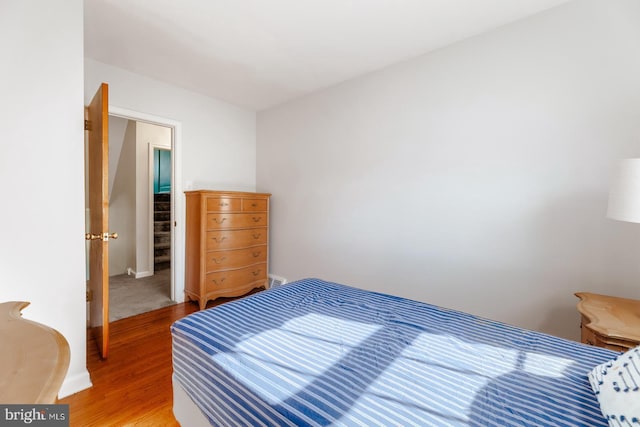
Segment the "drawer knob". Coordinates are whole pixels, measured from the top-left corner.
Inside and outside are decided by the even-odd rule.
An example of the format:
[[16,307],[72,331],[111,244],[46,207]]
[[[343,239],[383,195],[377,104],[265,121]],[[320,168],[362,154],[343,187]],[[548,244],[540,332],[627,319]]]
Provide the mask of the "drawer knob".
[[221,218],[223,219],[215,218],[214,217],[214,221],[218,224],[221,224],[228,219],[225,217]]
[[259,269],[257,270],[252,272],[253,276],[258,276],[260,274],[261,270]]
[[252,207],[257,207],[257,204],[256,203],[252,203],[251,206]]
[[255,251],[252,253],[253,257],[257,257],[260,256],[261,252],[262,251]]
[[223,207],[228,206],[228,203],[224,202],[222,202],[218,204],[220,205],[218,206]]
[[254,222],[258,222],[261,221],[261,217],[252,217],[252,218]]
[[212,262],[213,261],[217,264],[219,264],[226,260],[226,257],[223,257],[218,260],[217,258],[212,258]]
[[222,278],[221,277],[220,282],[219,284],[217,279],[212,279],[212,282],[217,285],[221,285],[226,279],[227,278]]
[[259,239],[261,237],[261,233],[253,233],[253,238],[255,239]]
[[219,243],[223,242],[226,238],[226,236],[221,236],[223,237],[212,237],[212,240],[217,241],[215,242]]

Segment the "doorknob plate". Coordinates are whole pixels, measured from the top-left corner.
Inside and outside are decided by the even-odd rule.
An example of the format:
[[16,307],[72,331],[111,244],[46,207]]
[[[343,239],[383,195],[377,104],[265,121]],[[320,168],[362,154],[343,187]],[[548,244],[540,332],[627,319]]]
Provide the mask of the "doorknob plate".
[[105,232],[101,234],[86,233],[85,236],[85,240],[99,240],[108,241],[111,239],[116,239],[118,238],[118,234],[116,232],[112,233]]

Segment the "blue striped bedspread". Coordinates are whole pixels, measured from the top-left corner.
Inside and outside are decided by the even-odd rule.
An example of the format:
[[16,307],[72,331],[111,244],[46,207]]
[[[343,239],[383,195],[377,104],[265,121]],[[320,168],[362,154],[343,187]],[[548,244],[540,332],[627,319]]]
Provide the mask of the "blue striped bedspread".
[[472,315],[402,298],[313,279],[306,279],[186,316],[172,325],[174,377],[213,425],[370,426],[607,426],[587,378],[589,369],[614,357],[614,352],[485,319]]

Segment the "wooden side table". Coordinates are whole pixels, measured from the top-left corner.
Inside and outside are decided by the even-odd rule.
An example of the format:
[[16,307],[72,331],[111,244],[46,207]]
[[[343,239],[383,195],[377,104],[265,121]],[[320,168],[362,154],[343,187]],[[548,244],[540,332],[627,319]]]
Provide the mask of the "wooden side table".
[[579,292],[574,295],[580,298],[577,308],[581,315],[581,343],[607,348],[616,351],[625,351],[636,346],[640,345],[640,300],[628,299],[596,294],[585,292]]
[[22,318],[20,311],[27,306],[29,302],[6,302],[0,304],[0,373],[0,404],[51,404],[56,402],[56,397],[68,370],[70,358],[70,350],[67,340],[57,331],[39,323]]

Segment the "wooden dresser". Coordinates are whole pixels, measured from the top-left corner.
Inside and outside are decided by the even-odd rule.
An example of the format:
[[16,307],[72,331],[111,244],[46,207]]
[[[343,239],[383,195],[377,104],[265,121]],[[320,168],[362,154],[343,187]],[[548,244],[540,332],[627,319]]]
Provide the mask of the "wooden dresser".
[[606,348],[616,351],[625,351],[636,346],[640,345],[640,300],[627,299],[584,292],[580,292],[575,294],[580,300],[577,307],[581,315],[581,342],[588,344]]
[[269,194],[259,193],[199,190],[186,192],[186,254],[185,293],[186,299],[198,301],[200,309],[204,309],[208,301],[221,297],[241,296],[255,288],[268,287],[268,278]]

